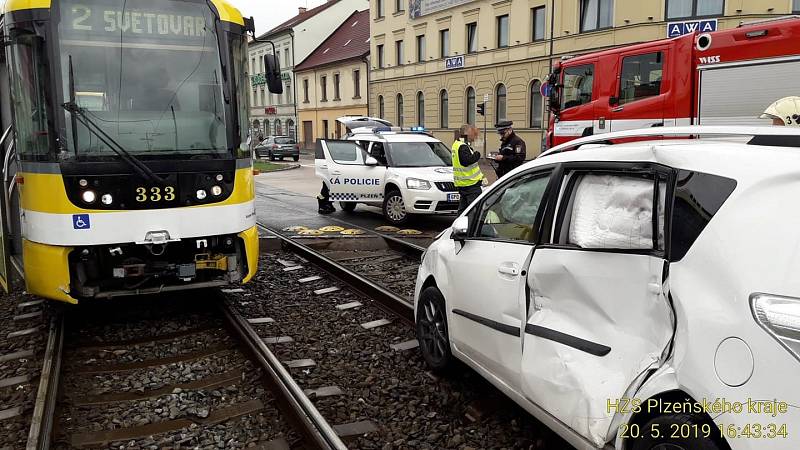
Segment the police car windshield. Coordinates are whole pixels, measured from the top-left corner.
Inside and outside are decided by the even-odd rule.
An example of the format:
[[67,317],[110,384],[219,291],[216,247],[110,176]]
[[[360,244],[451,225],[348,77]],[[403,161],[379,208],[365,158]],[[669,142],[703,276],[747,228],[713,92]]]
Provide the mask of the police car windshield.
[[441,142],[405,142],[401,143],[389,143],[389,158],[393,167],[443,167],[452,165],[452,158],[449,150]]
[[[138,156],[160,154],[224,154],[231,148],[226,131],[229,118],[225,115],[223,88],[225,78],[221,66],[215,15],[207,3],[172,0],[63,0],[60,9],[59,31],[61,78],[66,103],[73,94],[75,103],[109,135],[130,153]],[[113,155],[110,149],[83,126],[67,127],[69,150],[85,157]],[[70,113],[66,113],[67,124],[71,122]]]

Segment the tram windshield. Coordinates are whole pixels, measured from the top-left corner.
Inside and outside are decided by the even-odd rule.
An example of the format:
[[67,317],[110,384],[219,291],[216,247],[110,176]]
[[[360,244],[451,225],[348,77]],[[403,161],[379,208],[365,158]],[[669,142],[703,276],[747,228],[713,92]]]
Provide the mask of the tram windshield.
[[[132,155],[222,155],[237,144],[228,141],[227,124],[233,125],[231,118],[226,118],[223,83],[225,78],[222,71],[215,17],[207,2],[189,0],[66,0],[60,3],[59,37],[61,80],[65,102],[73,102],[82,108],[83,114]],[[68,141],[65,149],[76,157],[105,157],[114,155],[113,150],[69,112],[65,111]]]

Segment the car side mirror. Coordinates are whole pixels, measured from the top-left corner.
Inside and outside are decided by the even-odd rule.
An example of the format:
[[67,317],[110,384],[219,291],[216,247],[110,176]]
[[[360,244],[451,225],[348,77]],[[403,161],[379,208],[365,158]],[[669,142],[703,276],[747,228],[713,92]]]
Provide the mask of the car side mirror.
[[283,84],[281,79],[280,64],[277,55],[268,54],[264,55],[265,61],[266,74],[265,72],[266,81],[269,92],[277,94],[283,94]]
[[469,218],[466,216],[461,216],[456,219],[453,223],[451,227],[451,239],[458,241],[464,241],[468,237],[469,223]]
[[378,160],[375,158],[371,156],[368,156],[365,160],[365,165],[368,166],[378,166],[379,164]]

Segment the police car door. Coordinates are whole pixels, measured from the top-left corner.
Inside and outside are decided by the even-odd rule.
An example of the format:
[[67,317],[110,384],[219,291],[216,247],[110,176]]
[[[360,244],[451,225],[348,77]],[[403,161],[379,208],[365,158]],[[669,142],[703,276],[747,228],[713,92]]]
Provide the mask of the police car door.
[[374,168],[365,165],[366,156],[363,147],[354,141],[332,140],[319,140],[324,157],[324,164],[317,163],[317,175],[323,178],[330,190],[330,201],[353,202],[366,201],[377,197],[382,185],[382,178],[375,173]]

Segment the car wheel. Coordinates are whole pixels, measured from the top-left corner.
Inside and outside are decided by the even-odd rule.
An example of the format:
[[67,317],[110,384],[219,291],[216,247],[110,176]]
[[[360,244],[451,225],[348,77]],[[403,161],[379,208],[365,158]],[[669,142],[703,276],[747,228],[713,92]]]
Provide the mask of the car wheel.
[[383,214],[388,221],[394,225],[401,225],[406,223],[408,219],[408,214],[405,210],[405,206],[401,192],[397,190],[392,190],[387,193],[383,203]]
[[453,358],[450,347],[445,305],[445,299],[437,287],[427,287],[420,295],[416,320],[416,333],[422,355],[428,366],[433,370],[441,372],[452,366]]
[[300,156],[293,156],[293,160],[296,162],[298,162],[300,158],[298,157]]
[[[632,440],[631,450],[720,450],[724,449],[713,437],[713,432],[716,428],[715,424],[710,424],[712,432],[709,437],[704,438],[702,433],[697,432],[706,422],[701,416],[686,414],[674,414],[656,417],[641,427],[637,434],[641,437]],[[692,432],[680,433],[683,429],[696,431]]]
[[348,212],[352,212],[356,209],[357,203],[355,202],[340,202],[340,206],[343,211]]
[[275,161],[276,158],[275,157],[272,153],[271,150],[268,154],[269,160],[271,161]]

